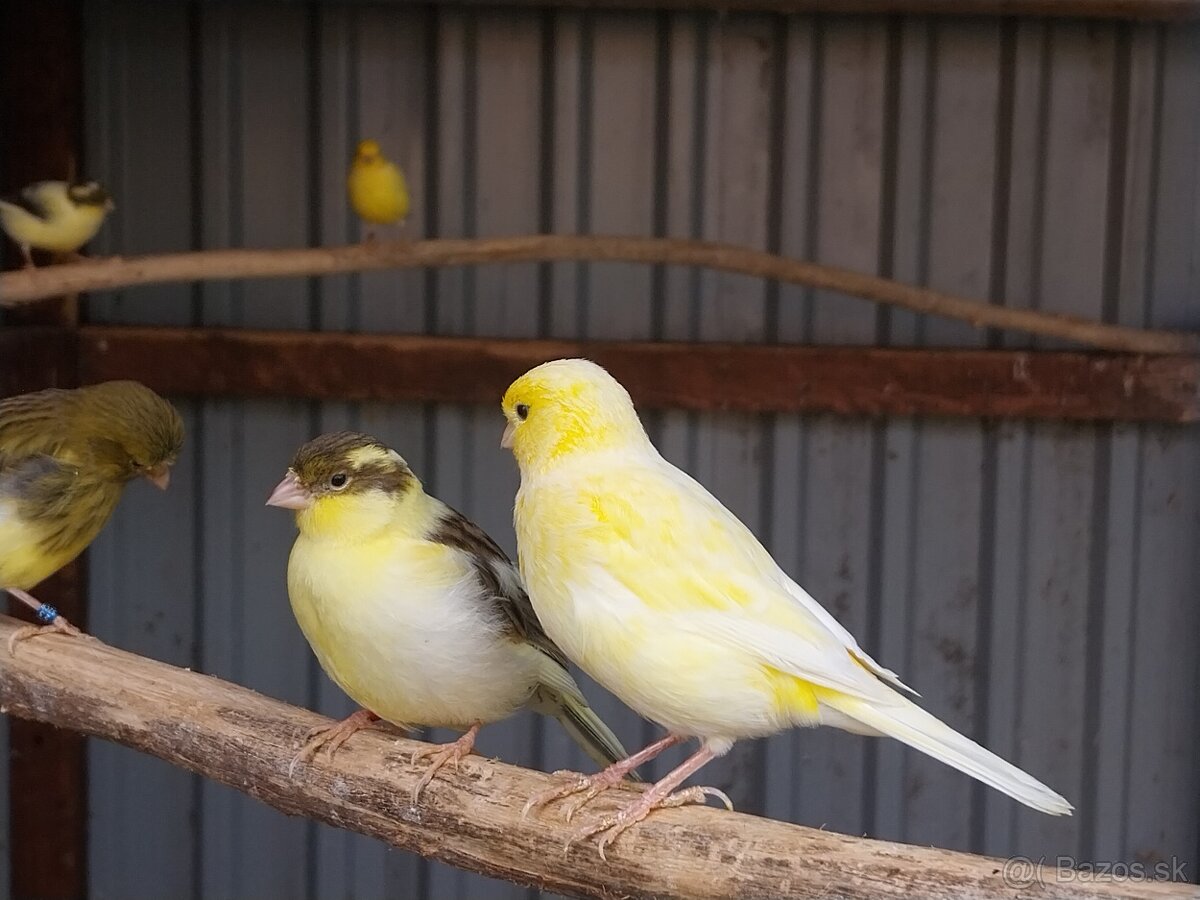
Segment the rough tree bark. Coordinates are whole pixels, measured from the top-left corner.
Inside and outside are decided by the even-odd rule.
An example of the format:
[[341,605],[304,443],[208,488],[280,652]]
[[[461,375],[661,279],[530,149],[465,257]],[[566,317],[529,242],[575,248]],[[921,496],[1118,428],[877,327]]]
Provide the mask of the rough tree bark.
[[[585,811],[572,827],[564,824],[554,810],[522,820],[521,810],[526,798],[550,784],[550,776],[475,757],[439,775],[414,807],[408,797],[420,773],[404,761],[419,744],[372,729],[355,735],[330,762],[320,760],[288,774],[299,736],[321,720],[319,716],[216,679],[125,653],[92,639],[47,637],[21,644],[13,657],[4,649],[17,621],[0,616],[0,707],[6,712],[117,741],[246,792],[286,813],[305,816],[383,839],[392,845],[484,874],[581,897],[711,900],[718,898],[933,898],[1148,898],[1195,897],[1195,885],[1127,882],[1099,884],[1048,869],[1031,882],[1029,870],[1000,860],[929,848],[857,838],[709,808],[660,811],[609,848],[607,864],[586,841],[564,853],[565,838],[590,814]],[[610,809],[630,786],[597,801],[591,816]]]

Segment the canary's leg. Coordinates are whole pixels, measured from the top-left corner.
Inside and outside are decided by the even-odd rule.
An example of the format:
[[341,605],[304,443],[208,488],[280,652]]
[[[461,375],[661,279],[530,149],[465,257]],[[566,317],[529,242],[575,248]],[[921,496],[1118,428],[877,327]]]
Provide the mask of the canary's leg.
[[10,655],[15,653],[16,644],[22,641],[43,634],[56,633],[73,636],[81,635],[80,630],[72,625],[51,606],[40,602],[25,591],[13,588],[6,588],[8,593],[33,609],[38,620],[46,624],[39,626],[28,625],[19,629],[11,635],[8,645]]
[[373,245],[377,239],[373,229],[368,228],[363,235],[363,243],[367,245]]
[[573,843],[604,831],[598,845],[599,855],[606,861],[605,849],[624,831],[646,818],[653,809],[672,807],[695,803],[704,803],[707,796],[718,797],[731,812],[733,803],[724,792],[712,787],[692,787],[677,793],[673,793],[680,784],[710,761],[720,755],[705,745],[666,776],[647,790],[635,801],[626,806],[614,815],[606,817],[599,822],[579,830],[568,839],[565,849],[569,849]]
[[324,751],[326,758],[330,759],[333,755],[348,738],[358,731],[368,727],[380,717],[369,710],[361,709],[333,725],[323,725],[312,728],[305,734],[304,743],[289,765],[289,777],[291,777],[297,765],[310,759],[320,750]]
[[37,268],[33,260],[30,246],[26,244],[20,244],[19,248],[22,255],[24,268],[29,269]]
[[444,745],[438,745],[415,751],[410,758],[410,764],[415,765],[418,761],[427,757],[432,757],[432,761],[412,791],[412,803],[416,803],[425,787],[430,783],[437,771],[452,762],[457,772],[461,759],[472,752],[474,742],[482,723],[477,721],[460,737],[455,741]]
[[687,739],[676,735],[668,735],[624,760],[618,761],[592,776],[584,776],[564,770],[556,771],[554,775],[571,775],[574,779],[566,785],[537,794],[526,803],[522,812],[523,819],[531,811],[552,802],[581,792],[584,796],[565,807],[565,819],[569,822],[576,812],[600,793],[620,783],[629,773],[642,764],[655,758],[667,749]]

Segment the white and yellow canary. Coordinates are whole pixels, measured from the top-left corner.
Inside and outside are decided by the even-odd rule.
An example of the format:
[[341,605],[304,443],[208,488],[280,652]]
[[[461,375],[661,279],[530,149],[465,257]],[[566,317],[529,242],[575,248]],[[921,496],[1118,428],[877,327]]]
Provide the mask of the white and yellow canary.
[[484,531],[427,492],[400,455],[369,435],[343,432],[321,436],[302,447],[267,504],[295,510],[299,531],[288,565],[288,589],[294,615],[326,674],[363,709],[337,725],[313,730],[296,761],[310,756],[323,745],[329,755],[352,734],[378,717],[401,727],[437,726],[466,731],[458,741],[419,755],[434,757],[414,791],[414,800],[440,767],[469,753],[480,725],[502,720],[525,706],[555,717],[598,765],[608,765],[627,756],[619,741],[588,706],[557,647],[546,636],[534,614],[515,566]]
[[[367,139],[359,143],[347,177],[348,196],[352,207],[358,216],[369,225],[382,225],[403,224],[409,212],[410,200],[406,180],[400,168],[384,156],[378,141]],[[368,240],[373,236],[369,229],[366,236]]]
[[745,738],[766,736],[794,726],[830,725],[863,734],[891,736],[1044,813],[1068,814],[1071,804],[1039,781],[958,733],[906,698],[898,677],[872,659],[825,609],[783,572],[751,532],[701,485],[661,457],[646,435],[626,390],[602,368],[585,360],[559,360],[536,367],[512,383],[501,403],[508,423],[502,442],[513,450],[522,474],[515,510],[520,565],[533,606],[548,635],[591,676],[640,714],[664,726],[669,735],[644,751],[598,775],[532,798],[527,809],[582,791],[585,800],[618,781],[627,766],[642,763],[676,742],[699,737],[700,750],[616,815],[578,833],[576,839],[603,831],[600,850],[657,806],[699,801],[716,790],[701,787],[673,793],[689,776]]
[[30,250],[35,249],[65,254],[76,253],[95,236],[114,206],[112,199],[106,190],[95,182],[76,184],[60,181],[45,181],[28,186],[19,195],[0,199],[0,228],[17,244],[28,267],[34,266]]

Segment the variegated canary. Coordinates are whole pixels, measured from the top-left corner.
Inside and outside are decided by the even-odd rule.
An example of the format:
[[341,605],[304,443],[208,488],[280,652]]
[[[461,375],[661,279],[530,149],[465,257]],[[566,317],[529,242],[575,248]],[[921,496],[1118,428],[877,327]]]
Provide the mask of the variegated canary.
[[44,626],[23,628],[10,639],[10,652],[18,641],[42,632],[80,633],[51,607],[36,600],[27,591],[77,557],[92,542],[112,514],[128,481],[142,475],[164,490],[183,441],[183,422],[172,405],[138,382],[116,381],[70,390],[50,389],[0,400],[0,587],[33,608]]
[[520,566],[534,608],[549,635],[585,671],[641,715],[666,727],[668,737],[604,772],[531,799],[527,809],[581,791],[587,799],[614,783],[629,765],[640,764],[674,743],[699,737],[701,749],[620,812],[574,835],[577,839],[602,832],[600,851],[656,807],[703,801],[706,794],[726,797],[709,787],[673,792],[692,774],[744,738],[766,736],[796,725],[830,725],[858,733],[893,737],[1044,813],[1068,814],[1072,807],[1065,799],[1029,775],[961,735],[906,698],[898,677],[872,659],[840,624],[778,566],[752,533],[701,485],[661,457],[648,438],[626,390],[601,367],[585,360],[561,360],[540,365],[513,382],[501,401],[507,424],[502,443],[513,450],[522,474],[515,510]]
[[96,182],[73,184],[62,181],[44,181],[29,186],[17,195],[0,199],[0,227],[19,247],[27,267],[33,267],[31,248],[61,253],[75,253],[94,237],[114,205],[109,193]]
[[288,564],[288,589],[293,613],[326,674],[363,709],[334,726],[313,729],[296,759],[306,759],[323,746],[330,755],[352,734],[378,717],[403,728],[421,725],[466,730],[460,740],[416,755],[433,758],[414,791],[414,802],[440,767],[469,753],[481,724],[496,722],[527,706],[557,719],[588,754],[603,766],[627,756],[618,739],[588,706],[557,647],[547,638],[532,610],[516,568],[497,545],[470,520],[427,493],[402,457],[377,439],[360,433],[342,432],[317,437],[299,450],[267,504],[295,510],[299,532]]

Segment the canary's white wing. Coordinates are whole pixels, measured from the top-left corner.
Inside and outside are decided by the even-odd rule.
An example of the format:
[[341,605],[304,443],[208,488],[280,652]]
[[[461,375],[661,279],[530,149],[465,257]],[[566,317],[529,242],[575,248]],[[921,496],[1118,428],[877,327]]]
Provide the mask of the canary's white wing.
[[763,663],[811,682],[859,698],[888,703],[896,696],[868,672],[894,682],[896,677],[873,662],[831,616],[792,583],[748,529],[700,485],[661,459],[637,458],[593,474],[575,473],[572,490],[563,492],[563,501],[551,501],[561,519],[555,525],[566,533],[576,532],[581,540],[568,540],[573,558],[565,563],[589,580],[599,568],[610,574],[630,596],[660,613],[671,616],[672,626],[721,640],[761,659]]
[[879,664],[858,645],[856,639],[823,607],[806,591],[782,570],[750,530],[701,485],[687,474],[660,457],[656,462],[661,472],[676,484],[680,491],[692,498],[705,514],[721,522],[722,526],[738,536],[738,541],[760,574],[768,575],[783,588],[796,604],[820,624],[842,644],[852,657],[874,674],[892,686],[916,695],[917,692],[902,682],[895,672]]
[[41,182],[25,188],[18,194],[12,194],[0,199],[0,212],[7,221],[27,227],[43,226],[57,218],[69,215],[74,208],[67,195],[65,183],[59,182]]
[[68,186],[65,182],[57,181],[46,181],[31,185],[22,191],[22,196],[26,202],[40,212],[42,218],[50,220],[56,217],[70,214],[74,210],[74,205],[70,200],[67,193]]
[[[700,483],[686,473],[659,457],[654,468],[675,486],[693,509],[683,514],[691,521],[702,522],[707,520],[731,536],[730,547],[742,556],[746,565],[756,575],[778,585],[796,606],[844,647],[854,660],[895,688],[918,694],[892,671],[876,662],[835,618],[783,570],[752,532]],[[759,640],[766,640],[767,635],[757,634]]]

